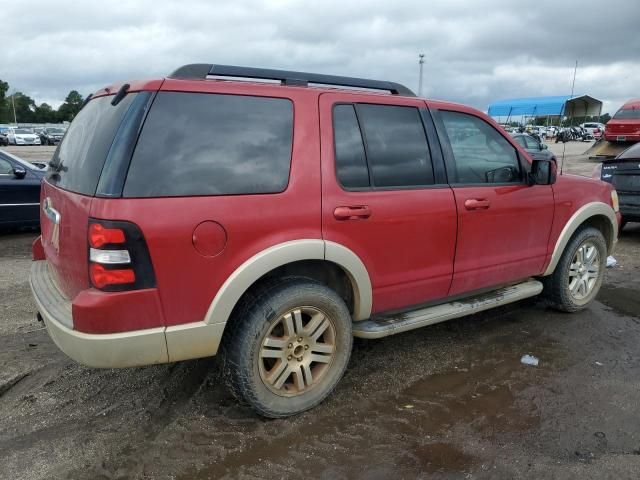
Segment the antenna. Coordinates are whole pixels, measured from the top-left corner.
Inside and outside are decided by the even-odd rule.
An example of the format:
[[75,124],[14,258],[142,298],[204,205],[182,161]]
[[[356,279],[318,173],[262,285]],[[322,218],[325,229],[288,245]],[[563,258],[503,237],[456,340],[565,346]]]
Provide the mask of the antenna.
[[[575,63],[573,78],[572,83],[570,99],[572,99],[574,95],[574,91],[576,75],[577,72],[578,60],[576,60]],[[566,142],[564,141],[563,140],[563,145],[562,160],[561,164],[560,175],[562,175],[565,161]],[[572,114],[571,119],[573,115],[573,111],[572,109]]]

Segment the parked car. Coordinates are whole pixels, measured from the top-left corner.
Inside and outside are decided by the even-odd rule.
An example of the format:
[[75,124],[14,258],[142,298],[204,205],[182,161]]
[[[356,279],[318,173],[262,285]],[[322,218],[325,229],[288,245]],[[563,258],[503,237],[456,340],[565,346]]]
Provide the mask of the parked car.
[[5,151],[0,151],[0,227],[7,227],[38,226],[40,219],[40,184],[45,174],[45,170],[29,163]]
[[9,144],[8,137],[8,129],[0,129],[0,146],[6,146]]
[[45,127],[40,134],[40,140],[42,145],[57,145],[61,140],[64,135],[65,131],[63,128],[57,127]]
[[42,234],[34,244],[31,284],[38,310],[56,344],[74,360],[95,367],[126,367],[162,363],[222,354],[225,380],[235,394],[267,418],[293,415],[318,405],[337,385],[349,361],[353,337],[380,338],[541,294],[553,307],[570,312],[585,308],[597,294],[603,279],[605,261],[616,243],[619,217],[614,188],[601,180],[568,175],[557,176],[554,161],[534,159],[490,118],[471,107],[418,98],[407,87],[391,82],[297,72],[200,64],[183,66],[164,79],[115,85],[97,92],[73,120],[51,163],[42,191]]
[[594,177],[600,179],[613,185],[619,195],[620,212],[622,216],[622,223],[620,229],[628,222],[640,222],[640,143],[636,143],[631,146],[622,152],[614,159],[606,160],[597,166],[594,172]]
[[640,141],[640,99],[633,99],[625,103],[614,115],[611,120],[607,122],[604,134],[606,140],[611,141],[622,141],[635,142]]
[[31,129],[23,128],[14,128],[8,130],[8,140],[10,144],[17,145],[40,145],[40,139]]
[[586,123],[579,124],[581,128],[590,134],[595,137],[597,132],[604,132],[605,128],[605,125],[601,123],[595,122],[586,122]]
[[548,149],[548,145],[539,141],[530,135],[524,134],[516,134],[511,136],[516,143],[517,143],[527,151],[533,159],[550,160],[555,162],[557,161],[555,155]]

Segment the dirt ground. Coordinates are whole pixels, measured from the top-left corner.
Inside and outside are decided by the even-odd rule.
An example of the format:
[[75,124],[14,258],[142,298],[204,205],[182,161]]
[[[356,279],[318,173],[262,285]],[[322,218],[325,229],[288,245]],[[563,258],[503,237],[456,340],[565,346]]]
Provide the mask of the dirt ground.
[[[381,340],[356,342],[348,371],[332,396],[315,410],[287,420],[264,420],[237,403],[221,384],[216,358],[125,370],[98,370],[79,366],[59,351],[35,317],[35,308],[29,290],[30,244],[36,232],[0,234],[0,479],[110,479],[143,478],[177,479],[262,478],[378,479],[449,478],[639,478],[640,467],[640,224],[630,224],[622,234],[615,255],[619,265],[609,270],[597,301],[580,314],[560,314],[533,300]],[[565,156],[566,168],[590,172],[593,166],[577,153]],[[526,353],[540,358],[538,367],[523,365],[519,360]]]

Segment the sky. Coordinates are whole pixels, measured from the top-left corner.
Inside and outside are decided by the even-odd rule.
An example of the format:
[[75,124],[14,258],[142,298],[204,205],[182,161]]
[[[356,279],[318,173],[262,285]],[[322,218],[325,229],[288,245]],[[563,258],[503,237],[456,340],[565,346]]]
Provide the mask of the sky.
[[56,108],[72,88],[84,96],[115,81],[162,77],[187,63],[214,63],[284,69],[389,80],[402,83],[418,92],[418,53],[425,54],[423,96],[464,103],[485,111],[490,102],[506,98],[570,94],[575,60],[578,64],[574,93],[590,95],[604,102],[603,112],[613,113],[629,98],[640,96],[640,1],[596,0],[549,2],[433,0],[322,0],[224,0],[134,0],[118,2],[20,0],[12,16],[8,0],[0,0],[3,19],[0,31],[0,78],[40,103],[47,102]]

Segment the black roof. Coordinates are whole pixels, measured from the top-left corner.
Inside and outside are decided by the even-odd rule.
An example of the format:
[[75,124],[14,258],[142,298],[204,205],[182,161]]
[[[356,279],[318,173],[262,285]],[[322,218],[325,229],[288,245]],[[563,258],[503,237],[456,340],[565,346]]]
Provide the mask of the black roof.
[[284,85],[305,86],[309,84],[330,85],[388,91],[393,95],[416,96],[411,90],[403,85],[393,82],[350,77],[281,70],[213,64],[189,64],[179,68],[169,75],[169,78],[180,79],[205,79],[210,76],[278,80]]

